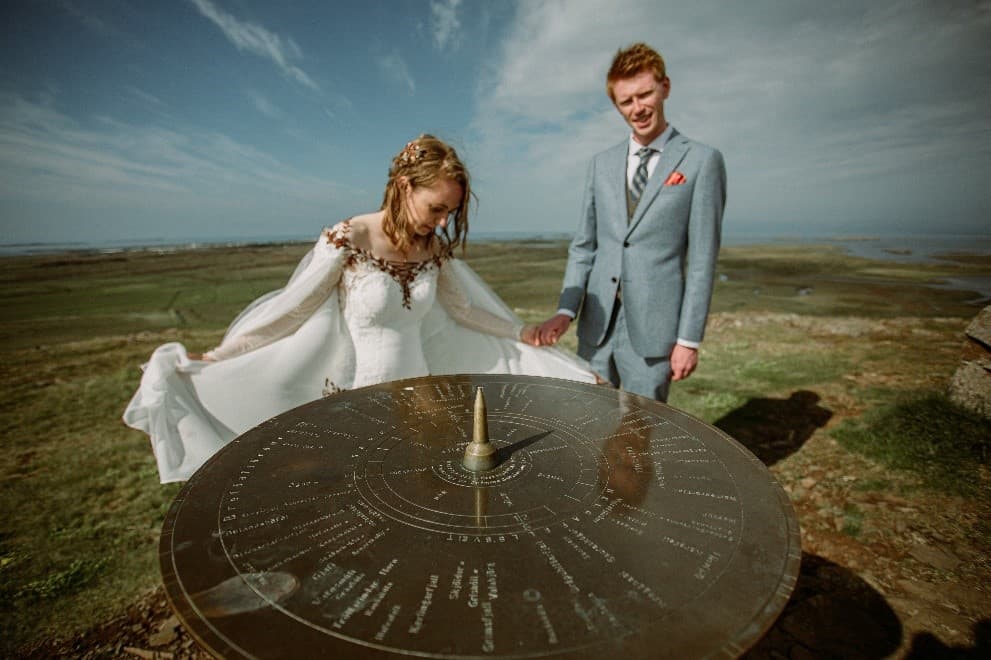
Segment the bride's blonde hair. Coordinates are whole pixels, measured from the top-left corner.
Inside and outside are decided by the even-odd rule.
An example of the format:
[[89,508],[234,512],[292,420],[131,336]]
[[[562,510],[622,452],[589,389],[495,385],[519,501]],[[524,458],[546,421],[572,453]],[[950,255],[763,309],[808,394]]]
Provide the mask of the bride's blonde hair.
[[438,179],[447,178],[459,183],[463,191],[461,203],[453,213],[452,220],[443,228],[440,238],[444,243],[444,251],[449,252],[458,246],[466,244],[468,228],[468,202],[471,194],[469,173],[454,149],[441,140],[429,134],[423,134],[410,142],[393,158],[381,208],[385,211],[382,228],[394,245],[402,252],[407,252],[411,244],[409,214],[402,186],[403,179],[409,182],[411,188],[433,185]]

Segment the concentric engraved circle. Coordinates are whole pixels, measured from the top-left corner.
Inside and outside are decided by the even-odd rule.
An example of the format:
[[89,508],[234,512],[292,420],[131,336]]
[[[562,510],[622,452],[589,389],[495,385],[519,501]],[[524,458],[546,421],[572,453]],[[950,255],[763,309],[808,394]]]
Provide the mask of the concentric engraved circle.
[[[431,469],[435,476],[453,486],[472,488],[477,487],[493,487],[517,479],[526,477],[533,468],[533,460],[527,452],[509,454],[503,461],[491,470],[480,472],[474,472],[465,468],[460,460],[449,460],[433,465]],[[492,444],[504,451],[507,445],[492,440]],[[463,448],[467,443],[460,442],[457,445]]]
[[[363,500],[385,516],[408,525],[442,533],[481,535],[528,532],[533,526],[547,525],[593,503],[606,485],[595,479],[602,457],[597,448],[585,437],[564,426],[518,414],[501,414],[497,412],[488,417],[489,432],[496,447],[499,465],[488,472],[472,472],[464,468],[461,460],[467,443],[466,439],[413,430],[408,435],[390,437],[365,452],[355,467],[355,487]],[[522,506],[524,499],[515,496],[531,488],[531,481],[555,487],[545,489],[545,495],[530,506]],[[471,411],[458,408],[447,412],[457,428],[472,428]],[[423,492],[433,493],[433,497],[423,498]]]
[[[736,656],[756,641],[784,606],[797,574],[800,553],[797,524],[789,502],[764,466],[739,444],[713,428],[665,405],[602,387],[549,379],[507,376],[451,376],[408,380],[347,392],[289,411],[242,435],[194,475],[174,502],[162,532],[162,567],[168,594],[180,616],[204,647],[221,656],[339,655],[449,657],[632,656]],[[460,464],[470,434],[475,387],[483,387],[488,407],[489,435],[497,449],[498,467],[474,474]]]

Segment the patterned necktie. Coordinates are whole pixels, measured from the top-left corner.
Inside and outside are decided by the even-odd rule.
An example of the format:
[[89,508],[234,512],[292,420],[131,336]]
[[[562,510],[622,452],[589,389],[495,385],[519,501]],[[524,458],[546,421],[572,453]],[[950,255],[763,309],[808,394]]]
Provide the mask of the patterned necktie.
[[637,203],[645,187],[648,176],[647,165],[651,155],[655,150],[648,147],[642,147],[636,153],[640,159],[639,164],[633,178],[630,191],[633,203]]

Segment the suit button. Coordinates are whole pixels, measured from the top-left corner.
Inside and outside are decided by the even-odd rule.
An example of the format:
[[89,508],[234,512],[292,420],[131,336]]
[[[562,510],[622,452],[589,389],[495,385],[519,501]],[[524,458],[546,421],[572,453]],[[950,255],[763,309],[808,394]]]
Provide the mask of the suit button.
[[612,277],[611,280],[614,284],[615,283],[618,281],[616,277]]
[[630,244],[627,240],[626,243],[625,241],[623,245],[625,249],[626,248],[630,247]]

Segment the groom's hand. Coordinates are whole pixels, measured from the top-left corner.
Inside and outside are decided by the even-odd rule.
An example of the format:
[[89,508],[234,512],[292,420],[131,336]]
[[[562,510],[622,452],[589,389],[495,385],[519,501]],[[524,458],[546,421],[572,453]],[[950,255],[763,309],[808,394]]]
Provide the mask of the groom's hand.
[[692,348],[676,344],[672,350],[670,357],[670,362],[672,373],[672,380],[677,381],[687,378],[696,368],[698,361],[698,353],[697,349]]
[[539,327],[539,337],[542,344],[547,345],[555,345],[559,339],[568,329],[572,320],[568,315],[562,314],[558,314],[546,321]]
[[539,347],[541,345],[539,337],[539,333],[540,325],[525,325],[520,334],[520,341],[526,344]]

